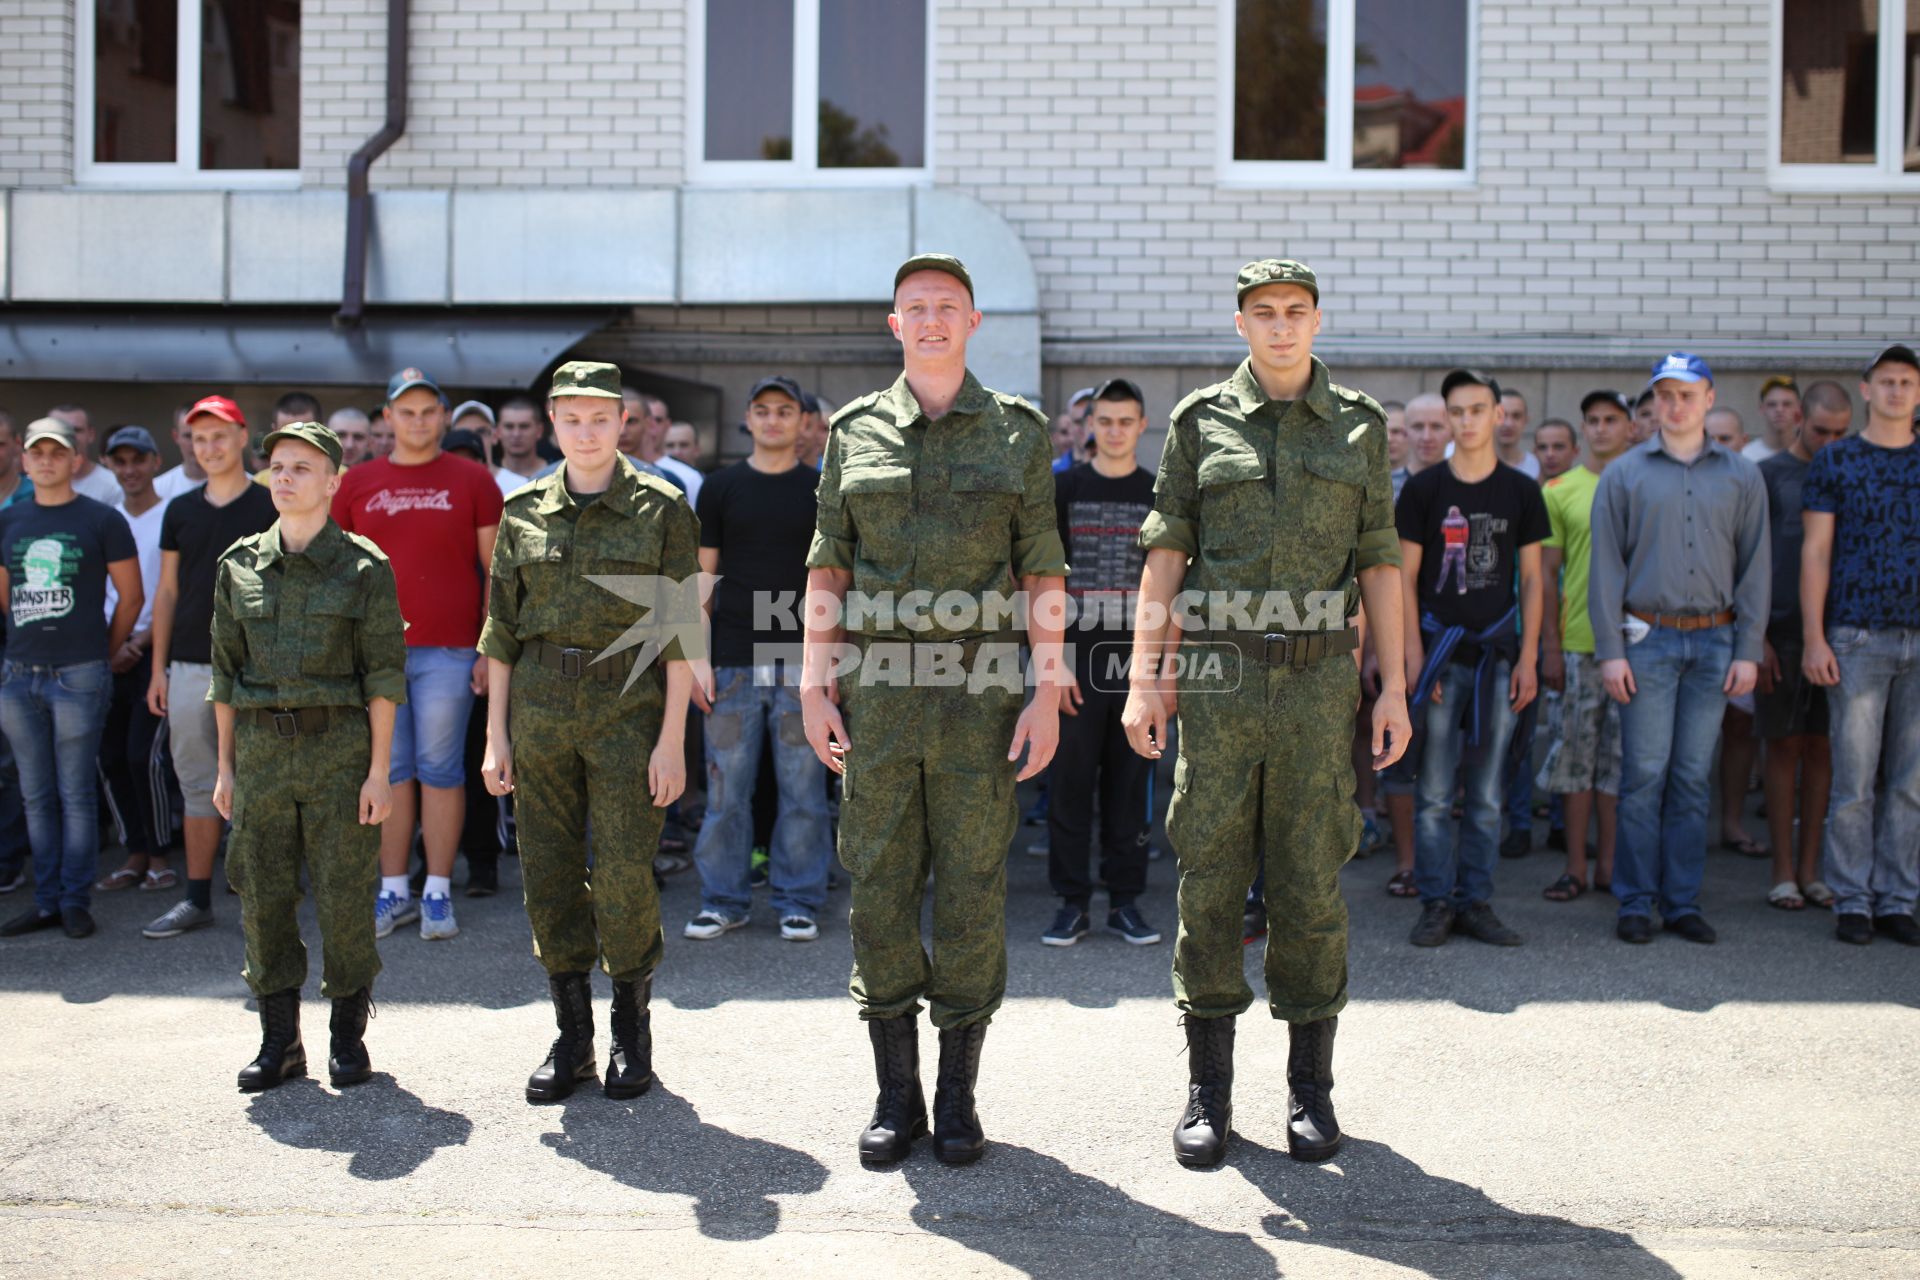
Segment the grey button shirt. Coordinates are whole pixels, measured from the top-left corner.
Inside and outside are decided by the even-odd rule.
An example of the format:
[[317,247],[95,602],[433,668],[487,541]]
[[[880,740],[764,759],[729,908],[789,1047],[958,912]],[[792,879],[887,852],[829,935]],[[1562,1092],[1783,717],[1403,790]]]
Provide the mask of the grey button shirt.
[[1627,657],[1622,624],[1629,608],[1642,613],[1701,614],[1731,609],[1735,613],[1734,660],[1759,662],[1769,613],[1771,564],[1766,488],[1756,465],[1709,440],[1694,458],[1682,462],[1667,451],[1662,433],[1613,461],[1601,475],[1593,503],[1589,604],[1597,660]]

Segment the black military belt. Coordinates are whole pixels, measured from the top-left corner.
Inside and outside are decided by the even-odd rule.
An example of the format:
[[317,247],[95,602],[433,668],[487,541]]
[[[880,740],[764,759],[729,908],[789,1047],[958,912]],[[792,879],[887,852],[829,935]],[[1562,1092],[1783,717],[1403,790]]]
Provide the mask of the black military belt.
[[1023,642],[1023,633],[1015,631],[999,633],[947,641],[911,641],[882,636],[860,635],[853,638],[862,646],[863,652],[875,646],[887,646],[898,649],[910,649],[912,666],[915,671],[930,670],[943,660],[952,660],[956,655],[962,664],[971,664],[981,648],[991,644],[1008,644],[1017,646]]
[[638,655],[639,645],[595,663],[598,650],[563,647],[541,640],[532,640],[522,647],[522,656],[557,672],[569,679],[592,678],[606,683],[623,678],[632,670]]
[[1203,641],[1223,642],[1232,646],[1245,658],[1273,667],[1304,669],[1329,656],[1352,653],[1360,647],[1357,627],[1338,631],[1284,632],[1260,632],[1218,631],[1208,632],[1194,638]]
[[258,727],[272,731],[280,738],[291,739],[300,736],[314,736],[326,734],[333,718],[350,714],[364,718],[364,709],[358,708],[317,706],[293,709],[277,708],[258,708],[241,714]]

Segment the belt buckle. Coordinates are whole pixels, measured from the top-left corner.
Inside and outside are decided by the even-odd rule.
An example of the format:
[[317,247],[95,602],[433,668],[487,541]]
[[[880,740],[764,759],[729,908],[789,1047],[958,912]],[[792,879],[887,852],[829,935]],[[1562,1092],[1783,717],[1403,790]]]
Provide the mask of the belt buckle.
[[561,652],[561,663],[560,672],[565,678],[578,679],[583,676],[585,665],[582,658],[586,651],[578,648],[562,648]]
[[271,712],[273,724],[276,734],[283,739],[297,738],[299,730],[297,714],[290,710],[275,710]]
[[[1282,666],[1291,665],[1295,654],[1296,637],[1286,633],[1265,633],[1263,637],[1267,666]],[[1281,655],[1276,662],[1272,656],[1273,646],[1277,641],[1281,646]]]

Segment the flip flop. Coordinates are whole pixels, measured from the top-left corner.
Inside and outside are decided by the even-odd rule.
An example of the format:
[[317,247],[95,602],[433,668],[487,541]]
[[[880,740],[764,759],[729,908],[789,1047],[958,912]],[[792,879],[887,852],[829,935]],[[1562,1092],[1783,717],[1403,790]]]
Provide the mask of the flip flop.
[[1399,871],[1394,874],[1386,884],[1386,891],[1389,895],[1401,898],[1410,898],[1417,897],[1419,892],[1414,880],[1413,871]]
[[1585,883],[1569,874],[1562,874],[1555,882],[1543,891],[1543,896],[1552,902],[1570,902],[1586,892]]
[[1743,834],[1738,840],[1722,840],[1720,846],[1724,850],[1738,853],[1751,858],[1771,858],[1771,850],[1761,845],[1750,837]]
[[112,892],[127,889],[139,883],[145,873],[126,867],[122,867],[97,881],[94,886],[95,890],[101,892]]
[[172,867],[156,870],[148,870],[143,881],[139,886],[142,891],[156,891],[176,888],[179,883],[178,874]]
[[1767,901],[1770,906],[1787,911],[1799,911],[1805,909],[1806,903],[1798,887],[1792,880],[1774,885],[1767,895]]
[[1807,902],[1822,909],[1831,908],[1835,899],[1833,891],[1822,881],[1816,880],[1802,887],[1802,894]]

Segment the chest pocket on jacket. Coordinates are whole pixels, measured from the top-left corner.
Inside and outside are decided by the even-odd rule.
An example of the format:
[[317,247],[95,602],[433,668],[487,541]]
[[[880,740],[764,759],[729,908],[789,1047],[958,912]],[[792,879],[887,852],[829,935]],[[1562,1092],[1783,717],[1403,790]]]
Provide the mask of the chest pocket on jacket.
[[312,675],[351,675],[355,668],[356,630],[364,612],[364,601],[351,584],[327,584],[310,593],[307,600],[301,661],[302,672]]
[[840,487],[855,526],[858,542],[857,557],[882,566],[900,566],[911,558],[913,546],[909,524],[912,511],[912,472],[905,465],[852,463],[841,476]]
[[1196,475],[1201,492],[1201,545],[1204,550],[1247,552],[1266,545],[1270,539],[1273,514],[1266,469],[1256,454],[1248,450],[1211,452],[1200,461]]
[[1000,561],[1010,558],[1014,523],[1024,490],[1022,478],[1016,471],[1001,464],[958,464],[951,467],[949,484],[954,506],[953,555],[964,560]]
[[1309,454],[1302,460],[1308,475],[1308,485],[1298,506],[1305,512],[1311,512],[1314,535],[1345,539],[1352,536],[1357,527],[1365,494],[1367,463],[1364,455],[1351,451],[1323,451]]

